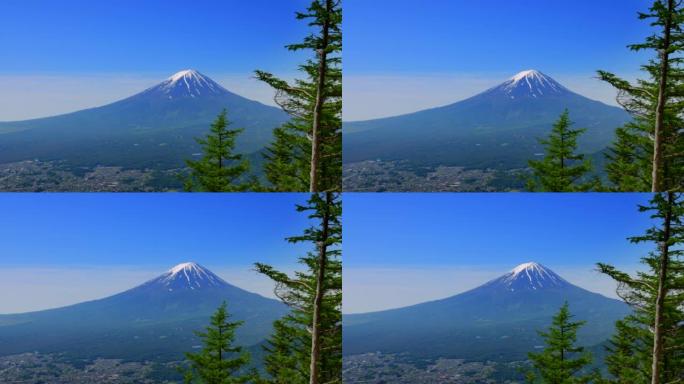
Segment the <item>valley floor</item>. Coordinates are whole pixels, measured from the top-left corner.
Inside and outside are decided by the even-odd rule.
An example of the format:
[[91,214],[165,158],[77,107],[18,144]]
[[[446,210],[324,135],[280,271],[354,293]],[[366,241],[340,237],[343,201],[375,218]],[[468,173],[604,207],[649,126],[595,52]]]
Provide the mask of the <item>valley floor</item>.
[[121,360],[111,359],[95,359],[91,361],[72,361],[61,354],[24,353],[23,354],[0,357],[0,382],[10,384],[39,384],[43,383],[58,384],[170,384],[178,382],[173,380],[169,380],[164,377],[175,374],[176,363],[126,362]]
[[80,168],[74,169],[59,161],[44,161],[33,160],[20,162],[0,164],[0,192],[143,192],[149,192],[168,191],[181,186],[177,176],[180,170],[149,170],[125,169],[121,167],[114,167],[98,166],[90,168]]
[[345,164],[343,168],[343,185],[344,191],[355,192],[494,192],[515,191],[524,189],[523,170],[468,169],[463,167],[449,166],[417,166],[405,161],[390,161],[371,160]]
[[406,354],[385,354],[377,352],[357,355],[345,356],[343,362],[343,384],[350,384],[445,384],[514,384],[523,383],[523,379],[510,379],[506,377],[520,377],[519,370],[526,364],[519,362],[507,363],[485,362],[470,362],[460,359],[415,360]]

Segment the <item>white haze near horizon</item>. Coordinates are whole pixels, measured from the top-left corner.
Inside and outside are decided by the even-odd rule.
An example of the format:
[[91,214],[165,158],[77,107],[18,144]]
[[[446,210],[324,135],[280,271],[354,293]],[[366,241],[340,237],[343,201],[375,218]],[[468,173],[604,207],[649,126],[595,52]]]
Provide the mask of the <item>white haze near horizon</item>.
[[[58,267],[11,266],[0,268],[0,314],[9,314],[56,308],[107,297],[135,287],[166,272],[169,267],[100,266]],[[223,267],[217,266],[203,265],[232,285],[270,298],[276,298],[273,293],[274,285],[271,280],[255,272],[252,265]],[[282,268],[286,273],[292,273],[294,267]]]
[[[360,267],[345,268],[343,279],[344,292],[343,299],[343,313],[348,314],[370,312],[398,308],[449,297],[477,287],[508,272],[511,267],[479,266],[436,266],[434,267]],[[571,283],[585,289],[616,299],[616,282],[596,271],[594,266],[583,267],[571,266],[553,266],[552,270]],[[632,274],[639,266],[621,265],[616,267]]]
[[[106,74],[76,75],[52,74],[26,74],[16,75],[0,74],[0,121],[14,121],[53,116],[105,105],[128,97],[143,91],[164,81],[173,74],[159,75]],[[273,90],[267,85],[253,78],[253,74],[204,74],[230,91],[239,95],[275,107]],[[287,80],[294,79],[294,74],[282,76]]]
[[[159,83],[172,74],[144,75],[120,74],[65,75],[61,74],[0,74],[0,121],[13,121],[52,116],[104,105],[129,97]],[[501,83],[513,74],[455,74],[344,75],[344,121],[352,121],[393,116],[449,104],[465,99]],[[268,86],[254,79],[252,73],[242,74],[205,74],[232,92],[247,98],[273,106],[274,91]],[[593,78],[594,74],[578,75],[547,74],[575,92],[610,105],[616,105],[615,99],[616,93],[612,87]],[[286,80],[294,79],[295,74],[283,75]],[[636,78],[634,74],[625,78],[632,81]]]
[[[466,99],[502,83],[514,75],[513,73],[481,74],[469,74],[455,73],[453,74],[416,74],[368,75],[356,74],[344,76],[344,98],[343,103],[344,121],[357,121],[394,116],[446,105]],[[587,97],[616,107],[616,90],[606,83],[599,81],[594,73],[582,75],[572,74],[557,74],[545,73],[572,91]],[[637,74],[623,75],[626,80],[632,81],[637,78]]]

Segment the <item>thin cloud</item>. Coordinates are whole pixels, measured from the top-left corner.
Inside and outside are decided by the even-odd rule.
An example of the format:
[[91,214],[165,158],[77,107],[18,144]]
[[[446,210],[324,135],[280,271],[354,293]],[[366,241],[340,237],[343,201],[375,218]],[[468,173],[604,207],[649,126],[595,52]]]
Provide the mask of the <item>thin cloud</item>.
[[[477,287],[504,274],[511,269],[510,266],[438,266],[425,268],[417,267],[389,268],[345,268],[344,281],[343,311],[347,314],[377,311],[408,306],[449,297]],[[617,286],[613,280],[599,273],[591,265],[586,267],[570,266],[548,266],[554,271],[573,284],[608,297],[617,298],[615,291]],[[637,266],[618,266],[629,273],[637,270]]]
[[[459,74],[408,74],[386,75],[346,75],[344,79],[344,121],[354,121],[394,116],[450,104],[470,97],[501,83],[513,75],[512,73],[480,74]],[[573,91],[595,100],[611,105],[617,105],[615,100],[617,93],[611,86],[596,79],[594,74],[579,75],[547,74]],[[637,76],[631,75],[626,78],[632,80]]]
[[[19,313],[55,308],[107,297],[135,287],[164,273],[169,267],[101,266],[79,266],[77,267],[4,267],[0,269],[0,314]],[[206,267],[234,286],[271,298],[275,298],[273,293],[274,285],[270,279],[255,272],[251,265],[232,267]],[[291,273],[294,267],[285,267],[284,272]]]
[[[3,87],[0,91],[0,121],[8,121],[23,120],[57,115],[105,105],[133,95],[161,82],[172,74],[160,74],[144,75],[122,74],[65,75],[39,74],[37,75],[0,75],[0,83]],[[242,96],[274,107],[274,92],[269,86],[255,79],[251,73],[244,74],[227,74],[207,75],[232,92]],[[284,79],[291,80],[295,75],[287,75]]]

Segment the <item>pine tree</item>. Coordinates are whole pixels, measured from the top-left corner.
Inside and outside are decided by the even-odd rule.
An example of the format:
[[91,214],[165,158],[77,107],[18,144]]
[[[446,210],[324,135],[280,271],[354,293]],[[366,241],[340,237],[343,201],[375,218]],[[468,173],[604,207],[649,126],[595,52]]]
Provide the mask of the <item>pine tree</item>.
[[652,192],[662,191],[663,183],[663,155],[664,139],[667,134],[664,127],[665,111],[669,100],[668,87],[671,66],[674,54],[682,48],[677,48],[684,40],[684,35],[681,29],[681,25],[684,20],[681,7],[677,0],[656,0],[651,8],[651,13],[639,15],[641,19],[655,19],[650,25],[662,27],[662,35],[654,35],[648,38],[645,43],[632,46],[634,50],[649,49],[655,49],[658,53],[659,66],[658,87],[654,126],[654,140],[652,178]]
[[[631,115],[634,120],[616,130],[616,139],[606,156],[608,163],[606,169],[614,191],[626,192],[631,191],[650,191],[653,186],[654,133],[657,86],[658,67],[651,64],[643,67],[650,74],[651,80],[640,80],[635,84],[631,84],[610,73],[599,71],[600,78],[614,86],[619,92],[618,101]],[[684,71],[676,68],[670,68],[671,77],[669,94],[672,102],[665,108],[661,130],[661,191],[681,189],[684,178],[684,136],[678,131],[684,122],[682,118],[684,106],[679,99],[684,93]]]
[[610,190],[617,192],[622,192],[645,191],[651,189],[651,159],[650,150],[652,147],[648,140],[644,140],[647,136],[640,134],[644,131],[644,126],[637,121],[629,123],[622,127],[616,128],[616,140],[609,149],[605,156],[608,161],[606,168],[606,172],[611,185]]
[[276,282],[276,295],[291,308],[291,313],[276,322],[274,335],[270,338],[266,347],[266,370],[269,374],[268,383],[291,384],[341,383],[341,372],[342,361],[341,352],[342,334],[341,315],[342,281],[341,248],[341,199],[338,193],[327,192],[312,195],[307,205],[296,207],[301,212],[310,212],[309,218],[317,221],[316,225],[305,230],[301,236],[292,237],[287,240],[294,243],[304,242],[313,244],[316,249],[298,260],[306,269],[290,276],[264,264],[256,264],[256,269]]
[[[639,207],[641,212],[652,212],[651,219],[658,221],[658,225],[648,229],[643,236],[634,237],[629,240],[635,243],[647,242],[656,244],[657,250],[642,259],[648,270],[633,277],[607,264],[598,264],[600,271],[608,275],[619,283],[618,295],[633,308],[634,313],[622,322],[618,330],[622,344],[631,339],[633,343],[631,353],[634,357],[630,369],[622,372],[616,364],[613,374],[616,382],[624,382],[635,377],[639,380],[634,383],[650,383],[654,384],[675,382],[683,377],[684,373],[684,294],[684,264],[681,246],[684,242],[684,226],[681,221],[684,216],[684,205],[680,195],[670,192],[655,194],[649,206]],[[609,359],[615,359],[619,365],[627,354],[623,345],[617,352],[613,350]]]
[[529,353],[528,355],[535,369],[527,374],[529,383],[562,384],[589,383],[596,377],[594,373],[583,374],[582,370],[586,369],[592,362],[591,354],[582,347],[575,346],[578,329],[586,323],[584,321],[572,322],[572,317],[566,302],[554,318],[551,326],[547,332],[539,332],[546,344],[546,348],[541,353]]
[[297,20],[309,20],[309,26],[315,28],[317,32],[306,37],[301,43],[289,45],[287,48],[294,51],[303,50],[313,51],[315,57],[299,67],[305,79],[298,79],[291,84],[264,71],[256,71],[256,77],[268,84],[276,90],[276,102],[291,116],[291,120],[274,131],[274,141],[267,147],[264,170],[267,178],[276,191],[304,191],[317,192],[341,190],[342,154],[341,116],[342,106],[342,74],[341,65],[342,35],[341,31],[342,9],[340,0],[313,0],[306,13],[297,13]]
[[[644,43],[631,45],[633,51],[652,50],[657,53],[657,57],[641,68],[648,74],[648,80],[640,80],[632,84],[608,72],[599,71],[599,77],[619,90],[618,102],[631,114],[637,123],[619,133],[610,160],[617,161],[610,170],[616,190],[623,190],[638,180],[639,191],[659,192],[681,188],[684,172],[682,151],[684,147],[680,131],[683,93],[682,86],[683,75],[681,54],[683,50],[684,34],[682,27],[684,20],[684,7],[681,2],[673,0],[655,0],[648,13],[639,13],[639,19],[651,21],[650,25],[659,31],[655,34],[648,37]],[[631,156],[624,156],[630,147],[636,148],[632,157],[640,167],[648,163],[647,168],[634,169],[627,163]],[[641,188],[644,180],[643,171],[648,173],[648,188]],[[621,171],[625,172],[626,181],[620,178]]]
[[298,320],[297,316],[302,314],[291,313],[280,319],[274,322],[274,331],[264,348],[266,354],[264,358],[265,371],[268,375],[268,379],[262,380],[262,383],[281,384],[306,384],[309,382],[310,336],[305,326],[306,322]]
[[189,368],[183,370],[185,383],[218,384],[233,384],[246,383],[255,378],[254,372],[242,372],[250,361],[250,355],[239,346],[233,346],[236,329],[241,326],[244,322],[229,322],[230,316],[227,312],[227,304],[224,302],[211,317],[211,321],[205,332],[195,332],[202,340],[204,347],[199,353],[185,353],[186,357],[189,362]]
[[606,348],[608,355],[605,360],[606,367],[611,378],[602,380],[602,383],[609,384],[628,384],[647,383],[650,379],[650,370],[645,369],[642,353],[644,349],[640,342],[644,337],[639,330],[638,322],[632,315],[625,319],[616,321],[616,332],[609,341],[609,345]]
[[530,160],[529,165],[533,171],[533,175],[528,182],[528,189],[532,191],[559,192],[586,191],[597,185],[597,181],[580,183],[581,179],[587,175],[592,169],[590,161],[581,154],[576,154],[577,144],[577,139],[586,129],[571,129],[572,123],[569,118],[569,113],[566,109],[555,124],[548,138],[539,140],[541,144],[545,146],[545,156],[543,160]]
[[202,147],[203,156],[199,161],[187,160],[186,163],[191,172],[185,180],[185,191],[223,192],[240,191],[248,189],[251,185],[247,183],[238,184],[238,180],[249,170],[249,164],[247,160],[242,158],[242,155],[233,153],[236,139],[243,129],[228,129],[229,123],[226,118],[227,112],[224,108],[211,126],[210,133],[203,139],[196,139]]

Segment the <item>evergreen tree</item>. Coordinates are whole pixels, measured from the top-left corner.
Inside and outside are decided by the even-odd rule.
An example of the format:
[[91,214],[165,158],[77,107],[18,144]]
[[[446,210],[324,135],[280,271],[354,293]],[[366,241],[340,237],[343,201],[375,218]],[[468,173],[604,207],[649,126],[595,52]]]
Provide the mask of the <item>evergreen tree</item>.
[[627,318],[616,322],[616,333],[612,336],[606,349],[608,355],[605,360],[607,370],[611,377],[601,381],[606,384],[626,384],[647,383],[650,379],[650,370],[644,369],[642,352],[645,349],[640,344],[644,336],[638,332],[639,328],[638,323],[632,315]]
[[584,321],[572,322],[572,317],[566,302],[554,318],[551,326],[547,332],[539,332],[546,344],[546,348],[540,353],[528,353],[535,370],[528,373],[527,378],[529,383],[564,384],[589,383],[595,378],[595,374],[582,374],[581,371],[589,366],[592,361],[591,354],[582,347],[575,346],[578,329],[586,323]]
[[341,190],[342,157],[341,113],[342,109],[342,72],[341,67],[342,35],[341,31],[342,9],[340,0],[313,0],[306,13],[298,13],[296,17],[300,20],[308,20],[311,27],[315,28],[316,32],[306,37],[301,43],[289,45],[287,48],[294,51],[305,50],[314,52],[314,58],[307,61],[299,67],[305,78],[296,80],[291,84],[264,71],[256,71],[256,78],[265,82],[276,90],[275,101],[291,116],[291,120],[282,126],[274,130],[274,141],[267,147],[264,170],[267,178],[276,191],[304,191],[317,192]]
[[227,112],[224,108],[211,126],[210,132],[205,139],[196,139],[202,147],[203,156],[199,161],[187,160],[186,164],[190,169],[190,173],[185,182],[185,191],[219,192],[242,191],[250,187],[249,183],[238,184],[238,180],[249,170],[249,164],[247,160],[242,158],[242,155],[233,153],[236,139],[243,129],[228,129],[229,123],[226,118]]
[[652,180],[652,192],[662,191],[663,184],[663,158],[664,142],[667,135],[664,125],[666,108],[669,101],[668,86],[671,66],[675,55],[684,41],[684,35],[681,29],[681,25],[684,21],[684,14],[682,14],[681,2],[674,0],[655,0],[649,14],[640,14],[640,19],[653,19],[651,26],[660,27],[662,32],[660,35],[652,35],[643,43],[632,46],[634,50],[651,49],[658,51],[658,84],[654,126]]
[[651,158],[650,151],[652,147],[648,140],[644,140],[648,136],[640,134],[649,128],[644,129],[644,125],[636,121],[629,123],[622,127],[616,128],[616,139],[605,156],[607,160],[606,171],[609,180],[611,184],[610,190],[618,192],[648,191],[651,187]]
[[[674,0],[655,0],[648,13],[639,13],[639,19],[650,20],[657,33],[648,37],[644,43],[631,45],[633,51],[652,50],[657,53],[657,57],[641,68],[648,74],[648,80],[640,80],[632,84],[608,72],[599,71],[599,77],[619,90],[618,102],[633,116],[636,124],[631,123],[618,134],[617,140],[608,159],[613,162],[609,174],[616,190],[624,190],[632,186],[639,186],[638,191],[647,191],[658,192],[681,188],[684,171],[681,154],[684,147],[680,131],[683,93],[682,86],[683,75],[681,54],[683,50],[684,34],[681,27],[684,22],[684,7],[681,2]],[[648,188],[642,188],[645,181],[649,183]],[[635,150],[630,156],[628,152],[631,147]],[[641,169],[632,166],[637,164]],[[634,160],[631,166],[629,160]],[[623,180],[621,173],[625,175]]]
[[[656,66],[651,64],[643,67],[650,75],[653,80],[640,80],[635,84],[631,84],[610,73],[600,71],[599,75],[601,79],[613,85],[619,92],[618,101],[631,115],[634,120],[616,130],[616,139],[606,155],[608,162],[606,169],[614,191],[650,191],[653,187],[654,132],[657,86],[655,80],[658,75]],[[671,77],[669,94],[671,103],[665,108],[661,130],[661,191],[680,189],[684,178],[684,158],[681,154],[684,149],[684,138],[679,131],[684,121],[682,117],[684,106],[675,96],[684,96],[684,71],[676,68],[670,68]]]
[[543,160],[530,160],[529,165],[533,171],[533,175],[528,182],[528,189],[532,191],[557,192],[586,191],[597,185],[597,181],[580,183],[581,179],[587,175],[592,169],[590,161],[581,154],[575,154],[577,147],[577,139],[586,129],[571,129],[572,123],[569,118],[569,113],[566,109],[555,124],[548,138],[539,140],[545,148],[545,156]]
[[244,322],[229,322],[230,316],[227,312],[225,301],[212,316],[210,325],[206,328],[206,332],[195,332],[202,340],[204,347],[199,353],[185,353],[186,357],[189,362],[189,368],[183,370],[185,383],[218,384],[233,384],[246,383],[255,378],[255,372],[241,373],[249,363],[250,359],[249,353],[245,351],[239,346],[233,346],[236,329]]
[[[619,325],[608,360],[615,382],[622,383],[634,379],[634,383],[650,383],[654,384],[676,382],[684,376],[684,267],[683,255],[681,246],[684,242],[684,226],[681,221],[684,216],[684,205],[680,195],[669,192],[654,195],[649,206],[639,208],[643,212],[652,212],[651,218],[658,221],[658,225],[648,229],[643,236],[631,238],[631,241],[637,243],[648,242],[656,244],[657,250],[642,259],[648,270],[633,277],[607,264],[599,264],[599,269],[619,283],[618,293],[635,311]],[[632,340],[631,350],[627,352],[625,344]],[[620,348],[615,348],[618,340],[621,344]],[[627,369],[621,370],[623,362]]]
[[266,354],[264,358],[265,370],[269,378],[261,381],[265,384],[309,384],[309,364],[310,336],[306,326],[306,317],[297,318],[303,313],[291,313],[274,322],[274,331],[264,348]]
[[341,199],[338,193],[327,192],[312,195],[307,205],[296,207],[301,212],[310,212],[309,217],[316,220],[317,224],[305,230],[301,236],[292,237],[287,240],[294,243],[304,242],[311,243],[315,250],[298,259],[305,269],[290,276],[264,264],[256,264],[256,269],[276,282],[276,295],[291,308],[291,312],[286,316],[275,323],[275,332],[265,348],[267,355],[265,359],[268,374],[267,383],[292,384],[340,383],[342,363],[341,350],[342,336],[341,313],[342,288],[341,241]]

